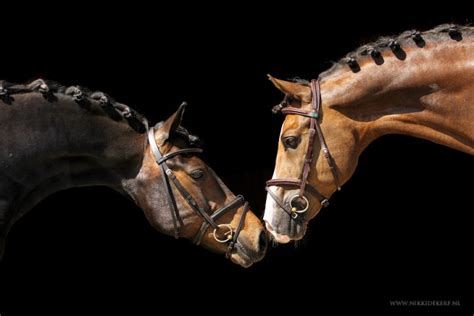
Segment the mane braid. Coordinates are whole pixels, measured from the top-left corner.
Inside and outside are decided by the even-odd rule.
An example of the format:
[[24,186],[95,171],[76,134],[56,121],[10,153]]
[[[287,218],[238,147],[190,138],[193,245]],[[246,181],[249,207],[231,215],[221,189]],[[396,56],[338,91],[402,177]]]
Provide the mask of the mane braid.
[[402,47],[415,45],[420,48],[424,47],[427,41],[441,42],[450,41],[461,41],[464,36],[474,36],[474,27],[467,25],[464,26],[455,24],[443,24],[427,31],[421,32],[414,30],[406,31],[397,36],[384,36],[371,43],[366,44],[349,53],[345,57],[334,63],[332,67],[326,71],[320,74],[320,78],[326,77],[342,67],[348,67],[355,73],[361,70],[356,59],[367,56],[371,56],[375,63],[379,65],[383,65],[383,59],[381,53],[386,50],[391,50],[397,58],[404,60],[406,55]]
[[202,147],[203,144],[201,140],[198,136],[190,134],[188,130],[182,126],[178,126],[178,127],[174,132],[176,135],[185,140],[188,145],[192,147]]
[[[392,37],[388,36],[379,37],[376,41],[361,46],[354,51],[349,53],[337,62],[333,63],[332,67],[326,71],[320,74],[319,78],[321,79],[344,67],[349,67],[355,73],[359,72],[361,69],[357,61],[358,58],[366,57],[370,56],[377,65],[382,65],[384,61],[381,53],[386,50],[390,50],[398,59],[403,60],[406,58],[406,54],[402,47],[415,45],[421,48],[425,46],[427,41],[443,42],[451,40],[458,41],[463,40],[463,36],[474,36],[474,27],[468,25],[464,26],[453,24],[443,24],[424,32],[420,32],[416,30],[412,30],[406,31],[397,36]],[[278,104],[272,107],[272,114],[280,113],[283,108],[288,106],[292,103],[291,96],[285,95],[284,99]],[[309,81],[296,77],[288,79],[291,81],[303,85],[309,86]]]
[[[283,100],[278,104],[274,106],[273,105],[272,112],[273,114],[277,114],[280,113],[283,108],[287,107],[292,103],[293,99],[293,97],[287,94],[285,94],[285,96]],[[299,80],[295,82],[297,82],[303,84],[309,84],[306,80],[294,79],[292,80]]]
[[101,107],[108,116],[115,120],[126,120],[132,128],[141,133],[145,132],[147,128],[147,121],[143,116],[128,106],[124,104],[117,102],[105,93],[99,91],[93,92],[86,88],[78,86],[72,86],[66,87],[57,82],[51,81],[46,81],[42,79],[38,79],[26,84],[16,84],[0,80],[0,100],[11,105],[14,101],[14,95],[30,93],[38,93],[42,94],[44,98],[51,102],[57,101],[57,95],[61,95],[72,98],[75,102],[81,105],[89,105],[83,108],[90,108],[91,104]]

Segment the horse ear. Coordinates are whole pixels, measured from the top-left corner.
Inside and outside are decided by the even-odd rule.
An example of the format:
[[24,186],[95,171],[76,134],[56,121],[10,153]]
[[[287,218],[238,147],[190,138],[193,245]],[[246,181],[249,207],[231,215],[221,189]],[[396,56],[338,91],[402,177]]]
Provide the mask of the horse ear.
[[158,145],[162,146],[165,142],[165,141],[169,139],[170,135],[180,126],[182,119],[187,103],[183,102],[179,107],[176,112],[169,117],[157,130],[155,134],[155,137],[157,141]]
[[275,78],[270,75],[268,75],[269,80],[274,84],[276,88],[277,88],[284,93],[291,96],[304,102],[311,102],[311,90],[309,86],[298,83],[286,81]]

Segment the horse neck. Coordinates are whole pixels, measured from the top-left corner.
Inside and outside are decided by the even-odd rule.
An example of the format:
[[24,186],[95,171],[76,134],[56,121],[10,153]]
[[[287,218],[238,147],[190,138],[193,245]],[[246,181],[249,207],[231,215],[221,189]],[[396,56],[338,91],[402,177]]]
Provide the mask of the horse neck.
[[460,42],[448,38],[443,42],[426,42],[426,47],[420,48],[414,45],[404,48],[406,59],[402,60],[395,57],[391,51],[384,51],[382,55],[384,60],[383,65],[376,65],[368,56],[361,61],[361,70],[357,73],[341,69],[329,75],[322,81],[323,101],[330,110],[335,110],[339,119],[345,121],[358,136],[360,152],[375,139],[385,134],[402,134],[426,139],[474,155],[474,108],[471,101],[474,95],[474,37],[466,37]]
[[3,109],[0,113],[0,128],[2,148],[9,148],[4,151],[1,158],[6,165],[0,166],[0,170],[5,176],[0,184],[13,197],[4,204],[10,206],[10,210],[6,210],[6,220],[13,222],[45,197],[59,190],[80,186],[105,185],[122,192],[121,183],[123,179],[134,177],[138,171],[144,154],[145,134],[134,131],[123,118],[110,118],[94,100],[88,106],[81,106],[65,95],[58,95],[56,102],[49,102],[38,93],[15,95],[11,105],[2,105]]

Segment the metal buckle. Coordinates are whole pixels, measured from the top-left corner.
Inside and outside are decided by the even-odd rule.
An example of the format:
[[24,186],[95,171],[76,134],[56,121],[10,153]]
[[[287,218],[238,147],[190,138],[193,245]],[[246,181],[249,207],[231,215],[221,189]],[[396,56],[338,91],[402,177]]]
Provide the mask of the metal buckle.
[[327,199],[325,199],[320,202],[320,203],[322,207],[327,207],[329,204],[329,200]]

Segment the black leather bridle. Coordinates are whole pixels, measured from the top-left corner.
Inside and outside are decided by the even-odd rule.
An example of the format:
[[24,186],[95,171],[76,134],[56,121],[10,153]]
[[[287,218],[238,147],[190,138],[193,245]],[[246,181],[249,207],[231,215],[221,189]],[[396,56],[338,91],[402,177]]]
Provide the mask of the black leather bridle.
[[[306,111],[299,108],[288,106],[281,104],[281,112],[286,115],[298,115],[306,117],[310,119],[309,136],[308,146],[305,156],[304,164],[300,178],[296,180],[292,179],[272,179],[266,182],[266,190],[279,207],[291,216],[292,220],[298,218],[298,215],[306,212],[309,208],[309,201],[304,195],[308,188],[310,193],[318,199],[322,207],[326,207],[329,203],[328,199],[321,194],[313,187],[307,185],[307,180],[310,172],[313,155],[314,142],[317,134],[319,140],[322,152],[328,164],[333,175],[334,181],[339,191],[341,187],[334,161],[329,151],[323,134],[320,126],[321,108],[321,97],[319,80],[313,79],[310,84],[312,94],[311,111]],[[286,204],[270,189],[271,186],[292,187],[299,187],[299,192],[291,197]],[[304,209],[299,209],[292,203],[297,198],[304,199],[305,205]]]
[[[226,254],[226,258],[230,256],[243,226],[248,209],[248,205],[243,196],[239,195],[231,202],[211,214],[208,206],[204,207],[199,204],[179,181],[172,170],[167,165],[166,161],[176,156],[186,154],[195,154],[202,153],[202,149],[198,148],[192,148],[180,149],[162,156],[155,139],[154,133],[154,129],[152,126],[148,131],[148,140],[156,162],[161,168],[162,181],[166,189],[168,204],[170,208],[175,234],[175,238],[179,238],[180,229],[184,224],[180,216],[175,197],[170,181],[171,180],[178,191],[186,201],[188,205],[192,208],[203,221],[201,226],[193,241],[195,244],[199,245],[206,231],[210,227],[214,228],[213,235],[215,240],[220,243],[229,243]],[[243,205],[243,210],[237,227],[234,232],[230,224],[217,224],[216,221],[219,217],[228,211],[236,208]],[[218,182],[221,187],[226,193],[230,193],[226,187],[213,171],[208,166],[208,169]],[[219,238],[217,234],[220,229],[225,229],[224,238]]]

